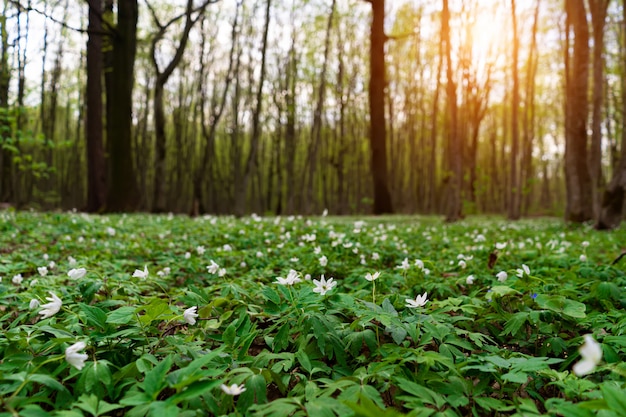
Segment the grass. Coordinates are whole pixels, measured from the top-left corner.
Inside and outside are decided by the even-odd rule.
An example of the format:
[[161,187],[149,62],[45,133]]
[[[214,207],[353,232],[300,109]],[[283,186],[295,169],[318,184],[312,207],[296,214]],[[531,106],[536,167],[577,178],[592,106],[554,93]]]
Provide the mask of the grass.
[[[626,245],[626,229],[599,233],[586,226],[567,226],[558,219],[534,219],[513,223],[482,217],[447,226],[434,217],[334,218],[245,218],[130,215],[92,216],[79,213],[36,213],[4,211],[0,213],[0,406],[0,416],[148,416],[421,416],[626,416],[625,355],[626,260],[617,260]],[[593,359],[586,375],[575,375],[571,368],[582,359],[579,349],[588,333],[599,343],[603,359]],[[412,309],[406,302],[426,293],[428,302]],[[52,292],[63,301],[59,309],[45,305]],[[315,292],[322,274],[333,281]],[[373,282],[364,277],[381,272]]]

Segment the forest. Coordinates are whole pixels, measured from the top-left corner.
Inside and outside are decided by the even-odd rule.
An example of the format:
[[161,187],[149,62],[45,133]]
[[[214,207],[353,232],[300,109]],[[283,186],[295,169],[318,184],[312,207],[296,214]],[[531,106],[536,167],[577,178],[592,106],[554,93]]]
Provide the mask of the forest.
[[0,17],[0,202],[20,208],[83,210],[96,213],[137,211],[200,214],[321,214],[406,213],[441,214],[451,221],[476,213],[497,213],[516,220],[522,216],[557,215],[573,222],[593,221],[599,229],[615,227],[622,217],[626,176],[625,82],[626,60],[626,9],[622,0],[443,0],[439,1],[329,0],[172,1],[154,0],[3,0]]

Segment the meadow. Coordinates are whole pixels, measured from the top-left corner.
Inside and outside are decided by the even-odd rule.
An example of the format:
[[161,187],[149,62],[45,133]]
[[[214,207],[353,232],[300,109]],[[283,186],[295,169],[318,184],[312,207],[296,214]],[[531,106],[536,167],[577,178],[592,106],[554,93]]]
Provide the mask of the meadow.
[[0,416],[307,416],[314,417],[351,416],[626,416],[626,319],[623,313],[626,301],[626,228],[600,233],[587,226],[569,226],[559,219],[534,219],[510,223],[498,218],[471,218],[449,225],[434,217],[197,217],[137,214],[96,216],[77,213],[3,212],[0,220]]

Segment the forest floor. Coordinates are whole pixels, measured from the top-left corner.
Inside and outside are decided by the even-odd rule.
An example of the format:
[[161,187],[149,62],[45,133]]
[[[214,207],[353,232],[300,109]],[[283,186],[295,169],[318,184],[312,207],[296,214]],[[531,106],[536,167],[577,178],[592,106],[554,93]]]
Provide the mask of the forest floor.
[[2,212],[0,221],[0,415],[55,416],[328,416],[556,416],[626,415],[626,316],[626,260],[619,257],[626,249],[626,228],[600,233],[587,226],[570,226],[557,219],[531,219],[512,223],[488,217],[470,218],[455,224],[443,224],[440,218],[411,216],[365,217],[213,217],[157,216],[140,214],[97,216],[76,213]]

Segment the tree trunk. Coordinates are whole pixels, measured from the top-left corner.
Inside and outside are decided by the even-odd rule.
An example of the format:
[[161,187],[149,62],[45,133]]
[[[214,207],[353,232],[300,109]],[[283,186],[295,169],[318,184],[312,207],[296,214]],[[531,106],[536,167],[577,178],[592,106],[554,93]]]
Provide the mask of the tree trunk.
[[[626,194],[626,128],[622,128],[621,147],[621,153],[619,165],[613,175],[612,179],[605,189],[598,218],[595,225],[596,229],[612,229],[618,227],[622,219],[624,208],[624,202]],[[626,113],[626,82],[622,81],[622,118]],[[622,59],[626,61],[626,47],[622,47]],[[623,38],[622,45],[626,45],[626,31],[622,31]],[[623,7],[623,21],[626,21],[626,7]]]
[[446,180],[448,193],[445,210],[446,222],[452,222],[459,220],[462,216],[461,182],[462,180],[462,151],[458,136],[457,97],[453,73],[451,55],[450,28],[449,24],[450,18],[450,14],[448,6],[448,0],[443,0],[442,23],[442,27],[443,41],[445,46],[447,83],[446,87],[447,113],[446,123],[448,140],[447,159],[448,157],[448,172]]
[[238,216],[242,216],[246,211],[246,206],[248,191],[248,187],[257,156],[261,134],[260,115],[262,111],[263,97],[263,87],[265,82],[268,36],[270,20],[271,0],[266,0],[265,21],[262,46],[261,51],[262,58],[257,92],[256,93],[256,107],[253,114],[250,150],[244,168],[243,177],[240,184],[235,191],[236,194],[234,211]]
[[603,181],[602,168],[602,116],[604,96],[603,85],[604,87],[604,61],[603,57],[604,41],[604,30],[609,0],[589,0],[590,9],[592,18],[593,36],[593,67],[592,132],[589,159],[589,164],[591,177],[593,208],[594,218],[598,220],[601,202],[600,198]]
[[13,198],[13,173],[13,154],[17,151],[11,134],[7,134],[10,130],[8,107],[11,70],[9,66],[9,51],[8,32],[6,27],[7,17],[7,12],[6,3],[3,3],[5,6],[0,17],[0,202],[11,202]]
[[[134,211],[137,207],[139,202],[133,165],[131,144],[133,88],[134,80],[134,65],[136,53],[138,7],[137,0],[119,0],[117,7],[117,25],[108,38],[110,43],[105,59],[108,68],[105,72],[106,100],[106,124],[108,157],[107,164],[108,171],[106,212]],[[105,18],[112,22],[113,5],[112,0],[106,0],[105,7]]]
[[[593,214],[591,187],[591,179],[588,167],[587,156],[587,133],[588,101],[589,51],[589,31],[584,0],[569,0],[566,4],[568,19],[574,30],[574,43],[571,70],[566,73],[567,78],[566,83],[566,132],[565,165],[566,187],[567,191],[565,220],[573,222],[583,222],[591,219]],[[567,29],[569,33],[569,25]]]
[[87,108],[85,134],[87,156],[88,186],[87,204],[86,211],[91,212],[98,212],[104,208],[106,201],[106,180],[103,138],[102,72],[103,67],[102,52],[102,26],[101,22],[102,10],[102,0],[89,0],[89,27],[89,37],[87,43],[87,71],[86,102]]
[[512,79],[513,81],[511,107],[511,125],[512,139],[510,159],[509,200],[509,204],[507,212],[507,216],[509,220],[519,220],[521,213],[521,185],[518,172],[519,164],[519,126],[518,119],[520,99],[519,94],[519,80],[518,67],[519,43],[517,25],[516,7],[515,0],[511,0],[511,10],[513,37],[512,60]]
[[370,0],[372,7],[372,20],[370,38],[370,70],[369,93],[370,131],[371,171],[374,189],[374,195],[373,214],[393,213],[392,201],[388,186],[387,152],[386,145],[385,96],[386,81],[385,76],[385,42],[386,38],[384,30],[385,4],[384,0]]

